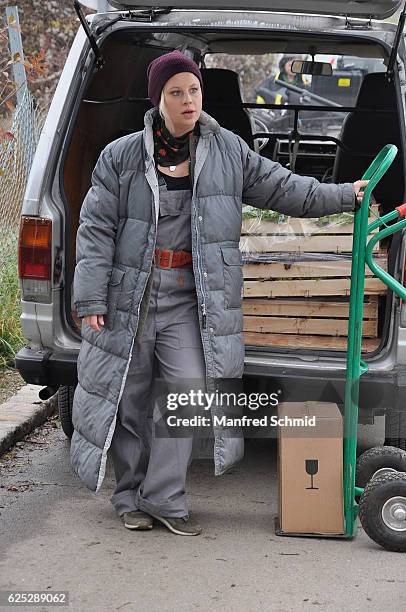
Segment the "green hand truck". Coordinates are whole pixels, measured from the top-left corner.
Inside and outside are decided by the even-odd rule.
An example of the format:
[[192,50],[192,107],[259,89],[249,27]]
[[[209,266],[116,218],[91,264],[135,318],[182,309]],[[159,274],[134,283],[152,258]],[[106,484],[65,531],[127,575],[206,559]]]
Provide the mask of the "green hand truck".
[[[362,328],[365,276],[365,265],[393,291],[402,299],[406,300],[406,288],[375,263],[372,256],[373,248],[378,241],[406,227],[406,218],[402,219],[390,225],[386,224],[402,217],[406,217],[406,204],[400,205],[393,211],[368,223],[369,202],[372,191],[395,159],[397,152],[397,146],[388,144],[380,151],[363,176],[362,180],[369,180],[368,184],[363,190],[362,206],[355,212],[352,254],[351,281],[344,408],[344,537],[353,538],[358,515],[362,526],[370,538],[388,550],[402,552],[406,552],[406,452],[391,446],[385,446],[369,449],[356,459],[359,393],[360,377],[368,371],[368,364],[361,359]],[[368,235],[381,226],[385,228],[378,231],[368,240]]]

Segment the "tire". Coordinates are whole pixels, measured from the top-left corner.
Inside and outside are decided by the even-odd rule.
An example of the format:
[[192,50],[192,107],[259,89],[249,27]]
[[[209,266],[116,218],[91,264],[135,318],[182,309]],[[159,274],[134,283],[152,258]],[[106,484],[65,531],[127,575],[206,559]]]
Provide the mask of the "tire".
[[[369,537],[375,542],[387,550],[395,552],[406,552],[406,473],[394,473],[374,478],[368,483],[359,501],[359,516],[362,527]],[[401,516],[396,517],[392,513],[396,510]]]
[[391,446],[406,450],[406,411],[401,411],[389,410],[385,416],[385,445]]
[[58,408],[61,425],[64,432],[67,437],[71,438],[74,430],[72,422],[72,412],[73,400],[75,388],[74,386],[61,386],[58,391]]
[[406,452],[398,448],[391,446],[385,446],[381,447],[375,447],[368,450],[363,453],[358,457],[356,467],[356,486],[364,488],[377,472],[386,468],[390,471],[397,472],[406,472]]

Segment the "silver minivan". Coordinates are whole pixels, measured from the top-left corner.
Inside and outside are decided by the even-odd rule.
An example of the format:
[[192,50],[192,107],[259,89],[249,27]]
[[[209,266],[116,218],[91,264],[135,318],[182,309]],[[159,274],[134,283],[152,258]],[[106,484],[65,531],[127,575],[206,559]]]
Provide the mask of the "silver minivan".
[[[146,0],[83,0],[82,4],[98,11],[85,17],[75,2],[81,21],[52,102],[35,155],[22,208],[19,253],[19,271],[22,295],[22,328],[28,344],[16,355],[16,367],[27,382],[45,386],[40,395],[43,399],[57,392],[62,426],[68,436],[72,435],[71,408],[77,377],[76,362],[81,341],[80,322],[74,311],[72,289],[75,260],[75,241],[81,205],[90,186],[92,171],[102,149],[113,139],[143,129],[143,118],[148,107],[146,67],[153,58],[177,48],[197,61],[204,72],[204,108],[225,127],[238,133],[253,149],[299,173],[314,176],[322,181],[344,182],[358,180],[382,146],[390,142],[398,147],[397,158],[374,192],[382,215],[405,201],[405,48],[403,36],[403,13],[398,23],[386,21],[399,10],[400,0],[339,0],[256,0],[249,2],[238,0],[160,0],[159,4]],[[247,332],[245,380],[246,389],[277,390],[284,401],[321,400],[343,403],[346,360],[346,340],[327,328],[327,332],[304,337],[299,334]],[[360,422],[373,423],[376,416],[385,417],[386,443],[406,450],[406,305],[390,291],[380,291],[375,300],[376,314],[373,337],[364,343],[364,357],[370,369],[361,379]],[[303,87],[283,84],[297,94],[292,105],[252,101],[255,87],[274,71],[279,59],[285,54],[303,59],[339,58],[328,75],[303,73]],[[403,283],[406,239],[397,233],[383,245],[388,272]],[[301,302],[313,303],[315,296],[305,295]],[[346,86],[352,95],[344,96]]]

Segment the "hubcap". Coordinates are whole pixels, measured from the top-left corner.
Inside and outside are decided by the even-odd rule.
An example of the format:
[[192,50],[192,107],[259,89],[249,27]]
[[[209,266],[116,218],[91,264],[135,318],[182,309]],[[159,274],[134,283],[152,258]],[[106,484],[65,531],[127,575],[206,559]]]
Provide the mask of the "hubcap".
[[393,473],[397,473],[397,470],[393,468],[385,467],[378,469],[373,475],[371,479],[373,479],[379,476],[387,475],[388,474]]
[[402,532],[406,532],[406,497],[400,496],[389,498],[382,507],[382,519],[386,526],[395,531]]

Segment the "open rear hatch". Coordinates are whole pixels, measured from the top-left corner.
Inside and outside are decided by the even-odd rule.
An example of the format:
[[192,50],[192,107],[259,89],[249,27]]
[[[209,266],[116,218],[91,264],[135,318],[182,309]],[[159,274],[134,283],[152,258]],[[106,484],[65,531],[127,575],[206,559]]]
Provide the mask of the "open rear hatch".
[[[170,7],[176,9],[195,9],[222,10],[259,10],[277,12],[305,13],[331,15],[345,15],[353,17],[366,18],[385,19],[393,15],[401,7],[401,0],[352,0],[346,1],[338,0],[309,0],[305,3],[301,1],[291,0],[251,0],[251,2],[236,0],[191,0],[160,0],[159,7]],[[112,6],[121,10],[139,8],[155,8],[157,4],[156,0],[108,0]]]
[[[248,345],[276,350],[321,352],[330,351],[342,353],[346,347],[346,327],[348,319],[348,295],[351,257],[352,219],[335,219],[317,226],[316,220],[292,219],[281,225],[258,211],[254,219],[249,215],[244,219],[241,251],[256,251],[256,257],[245,260],[244,325]],[[91,173],[101,149],[110,141],[122,135],[142,129],[144,112],[149,108],[145,79],[127,79],[132,64],[137,60],[137,75],[145,74],[148,63],[162,52],[159,47],[134,43],[133,36],[109,36],[103,46],[103,60],[95,38],[87,29],[95,55],[96,70],[88,84],[67,154],[64,172],[65,186],[72,222],[72,238],[76,235],[80,207],[89,185]],[[368,289],[365,310],[365,335],[364,350],[369,353],[376,351],[381,339],[383,314],[387,311],[386,289],[368,274],[366,284]],[[324,0],[309,2],[305,12],[337,13],[359,17],[387,17],[395,12],[402,2],[333,2]],[[256,0],[254,8],[300,12],[300,2],[263,2]],[[208,0],[204,8],[229,9],[253,9],[235,2]],[[142,5],[130,0],[123,2],[110,0],[110,4],[121,9],[154,7],[143,0]],[[296,257],[287,261],[285,257],[293,251],[303,254],[305,245],[315,257]],[[187,2],[171,2],[172,8],[197,8],[199,3]],[[394,44],[395,59],[401,31],[400,25]],[[386,261],[387,253],[381,251],[376,255]],[[75,249],[74,239],[71,254],[73,260]],[[286,237],[290,245],[286,247]],[[261,245],[266,241],[266,248]]]

